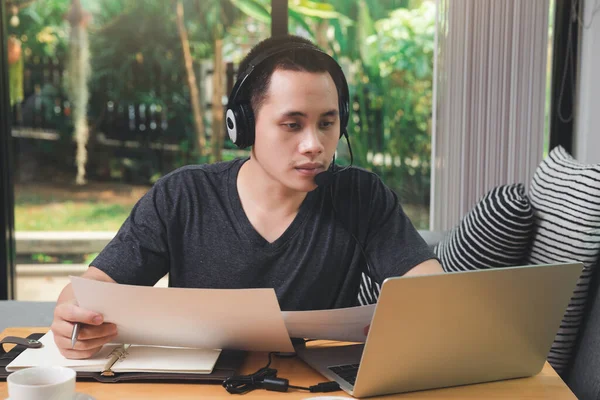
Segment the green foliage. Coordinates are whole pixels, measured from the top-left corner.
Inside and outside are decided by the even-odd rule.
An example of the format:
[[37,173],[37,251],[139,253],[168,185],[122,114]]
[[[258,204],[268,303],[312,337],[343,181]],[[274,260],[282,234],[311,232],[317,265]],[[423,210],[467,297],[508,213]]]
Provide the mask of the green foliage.
[[27,7],[19,10],[19,25],[15,27],[8,25],[8,34],[17,36],[23,43],[23,47],[26,55],[31,55],[51,57],[64,54],[67,48],[68,36],[68,24],[64,17],[66,15],[70,5],[70,1],[64,0],[47,0],[43,1],[36,1]]
[[271,19],[270,11],[267,9],[266,5],[258,1],[252,0],[230,0],[233,5],[246,15],[256,20],[266,24],[270,25]]
[[[389,17],[375,22],[375,33],[367,38],[368,53],[371,58],[375,53],[377,62],[370,63],[367,68],[369,79],[377,82],[369,92],[369,98],[371,111],[368,116],[381,115],[381,121],[370,121],[368,135],[375,135],[379,146],[369,146],[370,150],[385,153],[392,162],[387,165],[380,165],[378,169],[384,177],[395,179],[392,184],[404,200],[412,202],[429,203],[429,187],[431,144],[431,125],[433,64],[435,25],[435,5],[425,1],[418,9],[399,9],[392,12]],[[361,137],[363,143],[369,143],[368,138]]]
[[[184,70],[181,60],[181,47],[176,29],[174,8],[169,1],[99,0],[98,11],[94,16],[95,23],[90,35],[93,68],[92,89],[96,94],[101,88],[105,90],[106,97],[126,102],[156,102],[164,106],[165,103],[187,103],[183,92]],[[158,90],[171,98],[164,100],[157,95]]]
[[33,262],[40,263],[52,263],[57,261],[57,258],[46,254],[40,253],[35,253],[31,255],[31,259]]
[[14,104],[22,102],[24,97],[23,88],[23,80],[24,66],[23,57],[20,57],[17,62],[9,66],[9,95],[10,105],[13,106]]
[[[435,5],[432,1],[330,0],[326,6],[333,7],[340,18],[317,18],[311,13],[302,17],[310,28],[309,35],[318,40],[317,28],[324,22],[329,24],[326,47],[343,66],[348,79],[353,102],[349,130],[356,164],[376,172],[399,194],[403,202],[425,204],[429,202],[433,58],[435,27]],[[349,162],[342,143],[340,150],[344,161]],[[290,1],[290,10],[293,4],[301,1]]]
[[[429,0],[289,0],[289,22],[290,32],[308,36],[332,54],[344,68],[350,85],[353,109],[349,129],[356,164],[375,171],[399,194],[403,202],[428,204],[431,144],[432,77],[435,22],[435,3]],[[176,25],[174,2],[161,0],[84,0],[83,7],[94,15],[89,29],[93,67],[90,110],[92,123],[100,120],[107,101],[154,104],[168,111],[171,137],[191,152],[194,141],[192,116],[181,45]],[[227,60],[238,61],[255,42],[270,35],[270,0],[182,0],[192,55],[195,61],[213,59],[215,38],[224,38],[224,53]],[[9,33],[29,38],[22,45],[36,55],[58,55],[66,49],[68,26],[63,18],[70,6],[70,0],[45,0],[36,2],[20,12],[21,24],[16,28],[9,27]],[[342,162],[349,162],[343,143],[339,146]],[[155,176],[160,171],[151,171],[149,176]]]

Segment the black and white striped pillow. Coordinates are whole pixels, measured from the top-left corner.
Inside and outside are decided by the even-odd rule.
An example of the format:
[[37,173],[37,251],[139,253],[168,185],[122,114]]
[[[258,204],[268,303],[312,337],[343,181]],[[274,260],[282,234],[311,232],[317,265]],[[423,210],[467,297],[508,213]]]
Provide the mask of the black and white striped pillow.
[[376,282],[371,279],[369,275],[363,272],[361,276],[361,281],[359,287],[358,299],[358,303],[361,305],[375,304],[376,303],[380,293],[380,285]]
[[580,163],[568,154],[564,148],[558,146],[552,150],[546,159],[542,161],[532,179],[529,194],[534,211],[535,228],[533,241],[528,259],[529,264],[542,264],[573,260],[583,262],[584,268],[548,357],[549,362],[560,375],[564,371],[570,361],[582,320],[593,268],[597,265],[600,248],[600,164],[586,165]]
[[[522,184],[512,184],[498,187],[489,191],[449,234],[433,250],[440,260],[445,271],[460,271],[521,265],[525,260],[530,243],[533,230],[533,211],[526,195]],[[376,303],[380,288],[376,283],[372,286],[376,295],[371,295],[370,285],[372,284],[370,278],[363,272],[359,289],[358,300],[361,305]]]
[[533,229],[533,212],[522,184],[511,184],[497,187],[488,192],[449,234],[446,238],[435,247],[434,251],[440,260],[443,268],[446,272],[473,270],[521,265],[525,260],[531,240]]

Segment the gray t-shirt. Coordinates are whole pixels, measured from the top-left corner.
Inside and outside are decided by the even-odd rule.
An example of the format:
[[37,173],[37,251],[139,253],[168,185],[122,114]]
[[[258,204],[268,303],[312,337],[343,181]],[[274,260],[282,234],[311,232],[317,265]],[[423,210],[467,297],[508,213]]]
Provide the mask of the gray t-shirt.
[[106,273],[118,283],[140,285],[153,285],[168,272],[171,287],[212,288],[274,288],[282,310],[308,310],[347,307],[356,305],[361,272],[366,271],[365,260],[357,240],[361,243],[368,257],[371,274],[379,284],[387,277],[402,275],[420,263],[435,256],[417,232],[403,211],[394,192],[387,188],[375,174],[359,168],[351,167],[336,174],[333,183],[308,193],[292,223],[278,239],[270,244],[253,228],[242,207],[236,184],[239,169],[245,160],[238,159],[230,162],[183,167],[161,178],[137,203],[115,237],[91,264]]

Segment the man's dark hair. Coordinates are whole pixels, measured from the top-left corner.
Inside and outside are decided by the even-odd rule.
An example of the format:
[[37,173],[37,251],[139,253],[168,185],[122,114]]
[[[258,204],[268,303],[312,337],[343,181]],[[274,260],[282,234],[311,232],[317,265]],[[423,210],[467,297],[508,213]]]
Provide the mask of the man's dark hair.
[[[252,77],[248,80],[244,89],[243,98],[250,99],[250,103],[255,116],[256,116],[265,98],[273,72],[277,69],[306,72],[329,72],[338,90],[338,96],[340,92],[340,80],[337,73],[332,70],[332,61],[328,56],[317,51],[313,51],[302,49],[297,49],[292,51],[273,55],[261,63],[258,70],[253,73]],[[313,47],[316,50],[320,50],[315,44],[308,40],[298,36],[290,35],[286,35],[268,38],[255,45],[239,64],[238,73],[241,74],[247,70],[252,60],[264,53],[288,44],[295,43],[299,43]]]

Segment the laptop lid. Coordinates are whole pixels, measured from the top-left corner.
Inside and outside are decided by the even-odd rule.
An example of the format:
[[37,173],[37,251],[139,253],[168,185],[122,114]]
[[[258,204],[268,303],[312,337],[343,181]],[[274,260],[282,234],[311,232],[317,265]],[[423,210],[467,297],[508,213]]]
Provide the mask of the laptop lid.
[[583,266],[580,262],[517,267],[431,275],[390,278],[384,281],[364,350],[352,395],[360,397],[461,385],[535,375],[541,371]]

